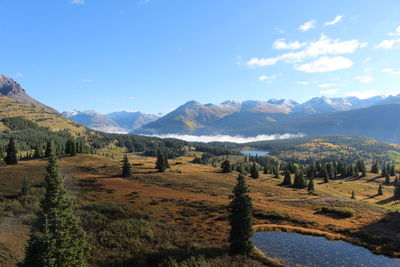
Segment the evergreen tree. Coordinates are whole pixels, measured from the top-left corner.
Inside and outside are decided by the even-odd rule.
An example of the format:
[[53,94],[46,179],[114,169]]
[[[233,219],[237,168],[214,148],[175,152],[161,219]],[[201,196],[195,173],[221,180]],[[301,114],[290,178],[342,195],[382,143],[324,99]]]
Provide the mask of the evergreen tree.
[[379,183],[378,189],[378,193],[376,194],[380,195],[383,195],[382,185],[380,184]]
[[355,191],[353,190],[352,192],[351,199],[356,199],[355,195]]
[[323,176],[325,184],[326,183],[330,182],[329,181],[328,172],[326,171],[322,174],[325,176]]
[[18,153],[16,148],[15,145],[14,138],[10,138],[9,143],[6,150],[7,155],[4,160],[7,165],[14,165],[18,164],[17,153]]
[[230,163],[228,159],[227,159],[223,161],[221,165],[222,171],[222,173],[231,173],[232,171]]
[[122,171],[122,176],[125,177],[130,177],[131,175],[131,166],[129,162],[129,160],[126,154],[125,154],[123,158]]
[[248,196],[249,191],[245,181],[245,177],[242,175],[240,173],[237,179],[237,183],[233,190],[232,202],[230,203],[229,208],[230,215],[229,216],[229,220],[231,228],[229,236],[230,247],[229,249],[231,255],[241,254],[246,255],[250,254],[253,248],[253,245],[251,239],[253,233],[252,230],[253,219],[252,216],[252,201],[249,195]]
[[45,156],[46,157],[50,157],[51,151],[51,147],[53,142],[52,141],[48,141],[46,145]]
[[390,168],[390,176],[395,176],[396,175],[395,166],[396,165],[391,165]]
[[34,153],[33,158],[39,158],[43,157],[42,149],[40,145],[36,145],[34,149]]
[[388,172],[387,167],[388,166],[383,166],[381,172],[381,176],[384,177],[385,177]]
[[169,168],[169,165],[167,157],[160,151],[158,151],[156,164],[156,168],[158,171],[159,172],[165,172],[166,169]]
[[390,179],[389,172],[387,172],[385,178],[385,183],[386,185],[390,185]]
[[255,179],[259,177],[259,173],[255,162],[254,161],[251,169],[251,177]]
[[361,173],[362,171],[361,177],[366,177],[366,168],[363,162],[362,167]]
[[393,184],[395,187],[399,185],[399,178],[396,176],[394,180]]
[[295,173],[294,181],[293,186],[297,188],[304,188],[306,186],[303,173],[300,172],[302,171],[299,171]]
[[395,187],[394,192],[394,197],[397,201],[398,200],[400,199],[400,186],[399,184]]
[[41,212],[38,223],[39,227],[40,235],[32,231],[27,245],[25,258],[21,266],[31,267],[35,266],[52,267],[73,267],[77,266],[80,267],[85,266],[85,260],[88,256],[88,245],[84,238],[84,232],[77,217],[73,213],[73,204],[64,187],[64,179],[60,173],[53,146],[49,150],[51,151],[45,179],[45,186],[46,190],[44,199],[41,203]]
[[284,174],[284,179],[282,185],[291,185],[292,183],[290,172],[287,168]]
[[379,172],[379,167],[377,162],[373,162],[372,165],[371,169],[371,173],[378,174]]
[[307,188],[308,192],[313,193],[315,192],[314,177],[310,177]]

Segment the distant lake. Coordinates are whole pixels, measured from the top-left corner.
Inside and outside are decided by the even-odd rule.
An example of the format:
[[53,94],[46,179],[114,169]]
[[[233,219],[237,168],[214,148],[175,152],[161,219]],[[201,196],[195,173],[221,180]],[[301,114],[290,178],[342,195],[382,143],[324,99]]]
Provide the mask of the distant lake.
[[334,267],[338,266],[345,267],[365,267],[369,266],[390,267],[400,266],[400,259],[391,258],[381,255],[376,255],[365,248],[353,245],[343,241],[331,241],[323,237],[310,236],[293,233],[277,232],[256,232],[253,238],[254,245],[261,250],[268,256],[272,258],[279,258],[283,264],[293,267],[299,264],[303,266],[316,267],[322,266],[327,267],[331,266]]
[[266,156],[270,153],[266,151],[249,150],[243,150],[240,152],[244,155],[253,156]]

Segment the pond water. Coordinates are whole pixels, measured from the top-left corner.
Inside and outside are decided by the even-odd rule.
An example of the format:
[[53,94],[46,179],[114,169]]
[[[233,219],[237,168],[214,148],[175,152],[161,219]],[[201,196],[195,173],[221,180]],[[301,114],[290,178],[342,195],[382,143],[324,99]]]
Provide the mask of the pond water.
[[272,258],[279,258],[283,264],[291,267],[296,265],[317,267],[321,266],[328,267],[332,266],[353,267],[373,267],[377,266],[382,267],[400,267],[400,259],[391,258],[381,255],[376,255],[365,248],[353,245],[343,241],[331,241],[323,237],[310,236],[292,233],[278,232],[256,232],[253,238],[254,245],[261,250],[268,256]]
[[266,156],[270,153],[266,151],[249,150],[243,150],[240,152],[244,155],[253,156]]

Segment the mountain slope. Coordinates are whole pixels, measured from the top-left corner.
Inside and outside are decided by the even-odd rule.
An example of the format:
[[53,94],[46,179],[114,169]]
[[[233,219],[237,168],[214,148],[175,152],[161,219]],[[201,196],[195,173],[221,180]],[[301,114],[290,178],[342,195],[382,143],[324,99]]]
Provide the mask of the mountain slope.
[[43,108],[52,112],[58,113],[56,110],[43,104],[29,96],[23,88],[15,81],[6,75],[0,74],[0,96],[7,96],[16,100],[17,102],[26,104],[30,104],[36,107],[38,107]]
[[116,122],[105,115],[99,113],[93,110],[88,110],[86,111],[74,111],[62,112],[65,116],[74,121],[90,128],[94,130],[110,133],[126,133],[126,131],[119,126]]
[[160,117],[159,116],[140,112],[135,112],[121,111],[119,112],[114,112],[106,115],[107,117],[111,119],[118,124],[118,126],[128,132],[130,132],[140,127],[156,120]]

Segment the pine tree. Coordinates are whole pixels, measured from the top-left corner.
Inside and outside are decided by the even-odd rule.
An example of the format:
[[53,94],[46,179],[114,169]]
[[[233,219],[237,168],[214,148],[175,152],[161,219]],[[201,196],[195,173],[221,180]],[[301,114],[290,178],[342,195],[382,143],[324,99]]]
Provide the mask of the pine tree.
[[396,165],[391,165],[390,168],[390,176],[395,176],[396,175],[395,166]]
[[393,184],[395,187],[399,185],[399,178],[396,176],[394,180]]
[[231,228],[229,236],[230,248],[230,254],[232,255],[241,254],[246,255],[250,254],[253,249],[253,245],[251,239],[253,233],[252,230],[253,219],[252,216],[252,201],[249,195],[248,196],[249,191],[245,181],[245,177],[242,175],[240,173],[237,179],[237,183],[233,190],[232,202],[230,203],[229,208],[230,215],[229,216],[229,220]]
[[394,194],[394,199],[398,200],[399,198],[400,200],[400,186],[399,183],[396,187],[395,185]]
[[292,183],[291,177],[290,173],[288,169],[287,168],[284,175],[284,179],[282,185],[291,185]]
[[45,156],[46,157],[50,157],[51,151],[51,147],[53,144],[53,142],[52,141],[48,141],[46,145]]
[[157,155],[156,168],[158,171],[159,172],[165,172],[166,169],[169,168],[168,160],[166,156],[160,151],[159,151]]
[[390,185],[390,179],[389,172],[387,172],[385,178],[385,183],[386,185]]
[[129,162],[129,160],[126,154],[125,154],[123,158],[122,171],[122,176],[125,177],[130,177],[131,175],[131,166]]
[[25,258],[21,266],[31,267],[35,266],[56,267],[71,267],[76,266],[80,267],[85,266],[85,260],[88,256],[88,245],[84,238],[84,232],[80,224],[79,218],[73,214],[73,204],[64,187],[64,178],[61,176],[53,146],[50,150],[51,151],[45,179],[45,186],[46,190],[44,198],[41,204],[41,212],[38,223],[39,227],[40,235],[32,231],[27,245]]
[[324,181],[324,183],[328,183],[329,181],[328,173],[326,171],[323,173],[324,177],[323,175]]
[[383,195],[382,185],[380,184],[379,183],[378,189],[378,193],[376,194],[380,195]]
[[378,174],[379,172],[379,167],[377,162],[373,162],[372,165],[371,169],[371,173]]
[[304,178],[304,175],[300,172],[302,171],[299,171],[295,173],[295,176],[293,186],[297,188],[304,188],[306,186]]
[[230,163],[228,159],[227,159],[223,161],[221,165],[222,171],[222,173],[231,173],[232,171]]
[[18,164],[17,153],[18,153],[16,148],[15,145],[14,138],[10,138],[9,143],[6,150],[7,155],[4,160],[7,165],[14,165]]
[[279,168],[277,165],[274,169],[275,178],[280,179],[280,175]]
[[309,180],[307,188],[308,192],[313,193],[315,192],[314,177],[311,177]]
[[254,161],[251,169],[251,177],[254,179],[259,178],[259,173],[255,162]]
[[355,191],[353,190],[352,192],[351,199],[356,199],[355,195]]

